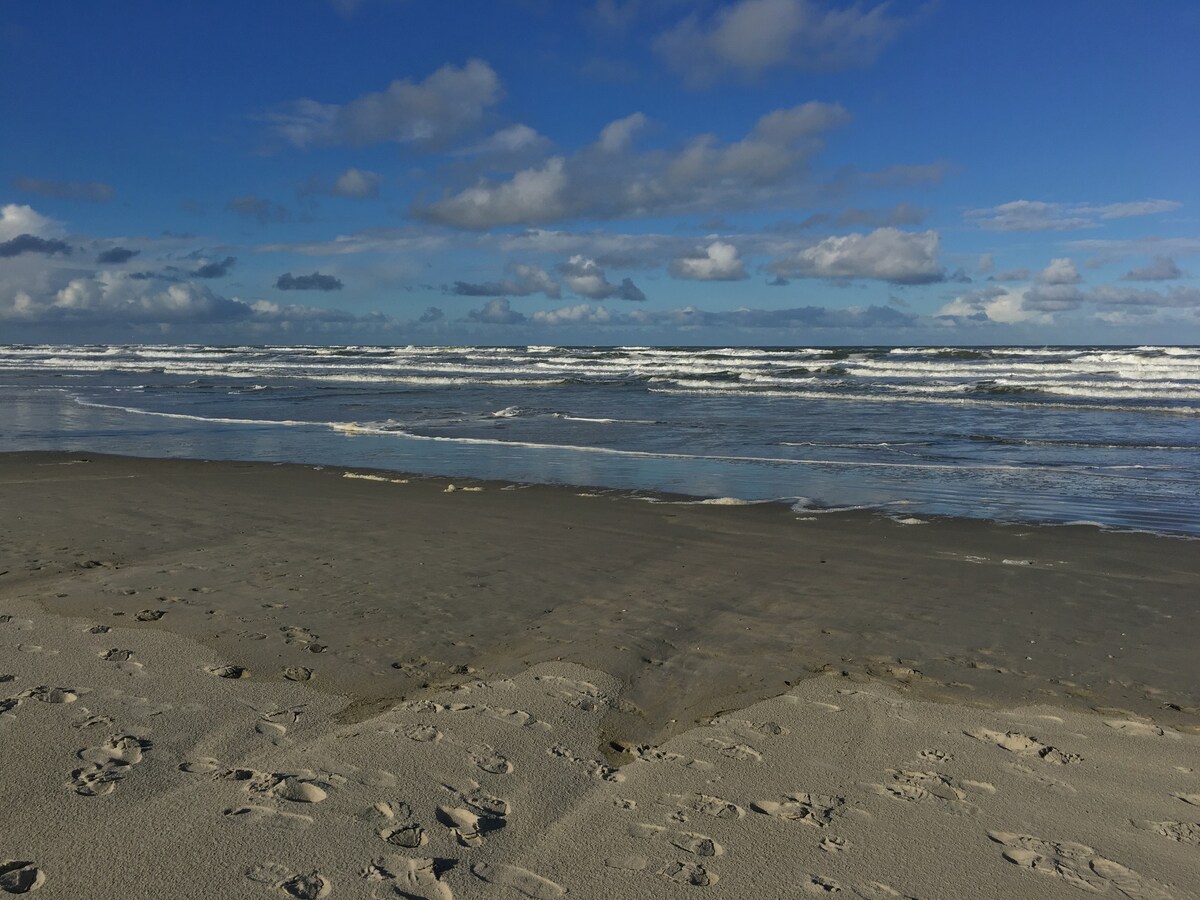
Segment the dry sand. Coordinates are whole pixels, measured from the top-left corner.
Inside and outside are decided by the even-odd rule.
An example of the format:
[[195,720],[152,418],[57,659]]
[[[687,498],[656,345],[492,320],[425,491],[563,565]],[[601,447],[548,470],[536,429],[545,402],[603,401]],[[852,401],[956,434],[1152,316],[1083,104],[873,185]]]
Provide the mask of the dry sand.
[[1196,605],[1200,555],[1194,542],[1076,528],[1005,528],[967,521],[903,525],[858,514],[805,520],[784,509],[652,502],[552,488],[410,479],[298,467],[12,453],[0,461],[0,891],[52,898],[407,897],[868,897],[1200,897],[1200,622]]

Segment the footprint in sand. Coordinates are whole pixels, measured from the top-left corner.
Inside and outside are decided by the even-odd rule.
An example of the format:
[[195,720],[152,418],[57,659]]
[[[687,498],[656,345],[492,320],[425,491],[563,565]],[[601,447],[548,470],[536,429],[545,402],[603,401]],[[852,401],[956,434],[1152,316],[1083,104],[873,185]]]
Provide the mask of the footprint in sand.
[[78,757],[89,765],[73,770],[70,785],[76,793],[85,796],[100,796],[112,793],[118,782],[128,774],[133,766],[142,761],[143,753],[152,746],[150,741],[127,735],[114,735],[98,747],[89,748],[79,751]]
[[1161,886],[1118,863],[1097,855],[1093,848],[1078,843],[1048,841],[1029,835],[1000,832],[988,832],[989,838],[1005,847],[1003,855],[1009,862],[1042,875],[1059,878],[1076,888],[1097,893],[1107,891],[1111,886],[1132,900],[1171,900],[1172,895]]
[[648,866],[649,861],[646,857],[634,854],[621,856],[609,857],[605,858],[605,865],[610,868],[622,871],[642,871]]
[[668,864],[658,871],[659,875],[670,881],[680,884],[698,887],[704,887],[713,885],[719,880],[719,876],[702,865],[675,861]]
[[533,872],[513,865],[478,862],[471,867],[472,874],[488,883],[510,887],[533,900],[553,900],[564,895],[566,890],[556,883]]
[[949,762],[953,760],[953,755],[944,751],[936,749],[924,749],[918,754],[920,758],[927,761],[942,762]]
[[480,744],[470,747],[469,752],[469,758],[480,770],[493,774],[502,775],[510,774],[515,770],[512,762],[504,755],[487,744]]
[[614,783],[620,783],[626,780],[625,774],[614,768],[598,760],[578,755],[565,745],[555,744],[547,749],[548,753],[569,763],[583,767],[594,777]]
[[178,766],[178,770],[190,774],[211,774],[221,768],[220,762],[216,759],[211,757],[199,757],[183,762]]
[[389,844],[408,849],[415,849],[424,845],[428,839],[424,830],[420,824],[415,822],[410,822],[396,827],[386,828],[379,832],[381,838]]
[[1003,749],[1021,756],[1035,756],[1054,764],[1077,764],[1083,759],[1079,755],[1065,752],[1018,732],[998,732],[984,728],[980,728],[964,733],[968,736],[980,741],[994,744]]
[[329,896],[332,888],[331,880],[317,871],[307,873],[291,874],[284,867],[277,864],[265,864],[252,867],[245,872],[246,876],[249,880],[264,884],[268,884],[284,896],[304,900],[317,900]]
[[133,657],[133,651],[124,649],[114,648],[99,653],[99,658],[104,661],[115,662],[127,662]]
[[661,799],[664,804],[674,806],[681,811],[690,811],[720,819],[740,819],[744,817],[746,811],[735,804],[714,796],[701,794],[665,794]]
[[888,885],[881,882],[869,881],[852,888],[854,894],[863,900],[917,900],[908,894],[902,894]]
[[284,668],[283,675],[286,680],[300,682],[309,681],[314,674],[310,668],[302,666],[290,666]]
[[6,860],[0,863],[0,892],[11,894],[22,894],[36,890],[43,886],[46,880],[45,873],[31,861],[17,860]]
[[996,792],[994,786],[985,782],[958,781],[940,773],[889,769],[890,781],[882,785],[868,785],[868,788],[881,795],[888,796],[907,802],[932,802],[939,803],[955,813],[972,815],[979,812],[979,807],[970,801],[970,793],[989,794]]
[[724,756],[738,760],[758,762],[763,758],[761,753],[749,745],[721,737],[708,737],[701,742],[706,746],[714,749]]
[[644,745],[633,748],[630,752],[638,759],[654,762],[665,762],[696,770],[709,770],[713,769],[713,764],[705,760],[694,758],[648,745]]
[[369,881],[384,881],[392,888],[391,895],[418,900],[453,900],[453,894],[448,884],[441,880],[441,874],[454,862],[424,858],[409,858],[391,854],[376,860],[362,871],[362,876]]
[[403,734],[406,737],[416,742],[427,743],[436,743],[441,741],[444,736],[442,732],[434,726],[423,724],[416,724],[402,727],[395,733]]
[[239,679],[248,678],[250,673],[248,669],[244,667],[236,665],[215,665],[204,667],[204,671],[208,674],[218,677],[228,679]]
[[805,793],[798,793],[787,794],[783,801],[756,801],[751,804],[751,808],[757,812],[774,817],[801,822],[819,828],[828,827],[834,819],[845,811],[846,799],[840,796]]
[[1166,837],[1181,843],[1200,846],[1200,823],[1175,822],[1131,821],[1134,827]]
[[104,625],[94,625],[86,628],[86,632],[92,634],[105,634],[111,632],[111,627]]
[[846,851],[851,846],[846,839],[834,837],[826,837],[821,840],[818,847],[823,851],[831,853],[836,853]]
[[160,620],[166,614],[166,610],[154,610],[146,609],[136,613],[134,617],[137,621],[147,622]]
[[647,840],[661,837],[679,850],[701,857],[715,857],[725,854],[723,846],[710,837],[698,833],[682,831],[671,831],[664,827],[650,823],[640,823],[629,826],[628,833],[635,838]]
[[468,809],[439,806],[436,813],[438,821],[449,829],[459,843],[467,847],[476,847],[483,844],[487,833],[504,827],[505,823],[503,818],[487,816],[480,816]]
[[78,698],[78,694],[68,688],[59,688],[42,685],[22,692],[18,696],[22,698],[32,698],[50,704],[65,704],[74,703]]

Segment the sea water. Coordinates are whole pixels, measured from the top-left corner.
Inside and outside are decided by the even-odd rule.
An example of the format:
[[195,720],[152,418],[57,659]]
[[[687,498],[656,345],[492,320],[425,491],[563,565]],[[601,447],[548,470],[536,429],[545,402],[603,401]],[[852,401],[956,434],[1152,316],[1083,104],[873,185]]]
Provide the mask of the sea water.
[[62,346],[0,345],[0,450],[67,449],[151,456],[282,461],[585,486],[789,503],[803,516],[845,507],[869,507],[911,522],[929,514],[1029,522],[1087,521],[1111,527],[1200,535],[1200,347],[846,348],[214,346],[180,345]]

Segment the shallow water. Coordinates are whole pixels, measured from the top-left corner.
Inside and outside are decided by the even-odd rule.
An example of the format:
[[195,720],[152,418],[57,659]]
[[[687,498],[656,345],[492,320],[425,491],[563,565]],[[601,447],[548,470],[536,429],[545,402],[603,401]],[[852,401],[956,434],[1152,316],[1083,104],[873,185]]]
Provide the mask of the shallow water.
[[789,500],[804,509],[872,505],[898,515],[943,514],[1026,521],[1090,521],[1110,526],[1200,535],[1200,348],[492,348],[105,346],[68,347],[0,346],[1,450],[76,449],[145,455],[257,459],[370,467],[415,472],[651,490],[750,500]]

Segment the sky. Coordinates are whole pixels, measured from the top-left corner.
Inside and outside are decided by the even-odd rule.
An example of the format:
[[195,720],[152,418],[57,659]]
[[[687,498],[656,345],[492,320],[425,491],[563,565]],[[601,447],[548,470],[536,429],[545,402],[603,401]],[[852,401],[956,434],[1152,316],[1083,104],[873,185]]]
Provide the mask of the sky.
[[276,0],[159,3],[43,0],[0,5],[0,342],[67,342],[634,345],[1200,344],[1200,121],[1193,109],[1200,78],[1200,3],[1126,0],[906,0],[847,2],[820,0]]

